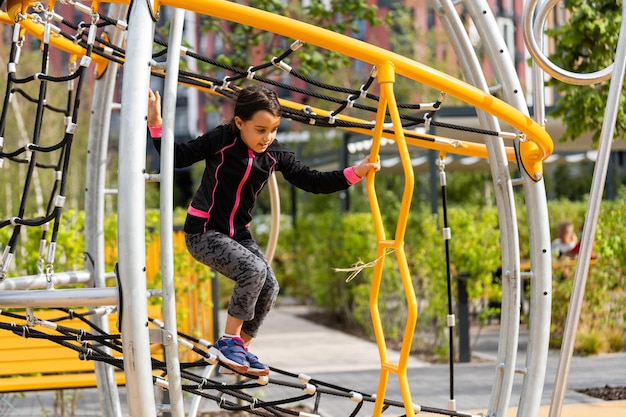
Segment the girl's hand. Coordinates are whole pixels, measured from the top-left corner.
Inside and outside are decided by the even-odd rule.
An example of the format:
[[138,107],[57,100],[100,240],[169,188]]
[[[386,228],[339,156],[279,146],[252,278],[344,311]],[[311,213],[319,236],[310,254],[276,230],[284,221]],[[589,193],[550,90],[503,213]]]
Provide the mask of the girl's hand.
[[374,172],[380,171],[380,165],[379,161],[373,162],[369,162],[369,158],[365,158],[360,164],[356,166],[354,171],[356,175],[362,178],[366,176],[370,171],[376,171]]
[[162,125],[161,110],[161,101],[160,94],[157,90],[155,94],[150,88],[148,94],[148,107],[147,120],[148,126],[157,127]]

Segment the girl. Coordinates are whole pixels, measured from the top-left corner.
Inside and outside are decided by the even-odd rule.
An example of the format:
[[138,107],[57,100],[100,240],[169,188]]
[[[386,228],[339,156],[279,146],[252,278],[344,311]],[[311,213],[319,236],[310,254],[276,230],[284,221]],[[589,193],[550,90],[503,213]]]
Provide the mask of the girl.
[[[210,349],[228,369],[258,376],[269,374],[269,368],[248,350],[251,340],[256,337],[263,321],[276,302],[279,288],[274,272],[250,232],[251,214],[258,195],[274,171],[280,171],[285,179],[298,188],[313,193],[331,193],[346,189],[372,171],[380,170],[380,163],[365,160],[357,166],[330,172],[312,170],[296,159],[295,154],[275,140],[282,113],[276,93],[264,86],[250,86],[240,91],[237,97],[232,120],[187,143],[175,143],[173,164],[178,168],[186,167],[200,161],[205,161],[205,167],[200,184],[188,208],[184,229],[187,248],[193,258],[236,282],[228,306],[224,333]],[[160,152],[161,124],[160,95],[149,90],[148,111],[148,127],[156,149]]]

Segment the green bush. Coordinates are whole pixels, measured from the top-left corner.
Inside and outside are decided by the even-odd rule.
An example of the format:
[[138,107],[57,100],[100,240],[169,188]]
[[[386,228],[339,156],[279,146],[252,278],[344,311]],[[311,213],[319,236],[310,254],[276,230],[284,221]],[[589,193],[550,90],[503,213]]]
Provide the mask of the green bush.
[[366,269],[349,282],[345,281],[349,273],[336,271],[337,268],[347,268],[360,261],[367,263],[375,259],[375,242],[370,238],[375,234],[370,214],[338,215],[327,214],[327,215],[313,215],[298,221],[297,227],[292,231],[295,259],[294,272],[298,279],[293,281],[299,289],[299,293],[305,292],[313,305],[321,308],[330,315],[346,320],[356,319],[353,313],[362,300],[360,287],[364,285],[369,288],[371,281],[371,270]]
[[[466,205],[450,207],[447,212],[451,234],[449,245],[450,278],[448,274],[445,244],[442,234],[442,215],[413,209],[410,214],[403,245],[418,307],[415,346],[446,356],[448,347],[446,317],[448,313],[448,277],[451,282],[452,304],[456,306],[457,276],[462,273],[469,275],[468,288],[471,313],[492,313],[486,302],[501,298],[501,287],[495,274],[500,264],[498,216],[496,207],[478,207]],[[294,223],[288,216],[282,216],[278,244],[272,264],[281,285],[281,296],[290,296],[311,304],[335,320],[371,337],[370,294],[374,269],[368,266],[347,283],[350,272],[336,270],[376,260],[376,234],[371,213],[341,213],[332,211],[310,214]],[[595,241],[597,257],[589,271],[580,322],[596,331],[593,336],[577,342],[578,353],[594,353],[605,350],[616,351],[625,349],[624,331],[626,320],[626,239],[623,229],[626,222],[626,198],[613,201],[603,201]],[[407,304],[396,255],[389,250],[384,259],[382,281],[377,304],[386,338],[396,343],[401,341],[406,329]],[[84,212],[69,210],[62,216],[53,268],[58,272],[83,269],[84,240],[75,238],[84,234]],[[197,291],[203,309],[212,307],[212,295],[202,289],[211,276],[207,268],[192,259],[183,244],[174,248],[177,292]],[[571,295],[574,270],[557,270],[554,275],[552,308],[551,347],[558,348],[561,342]],[[37,257],[41,236],[41,228],[22,228],[22,238],[9,276],[37,274]],[[550,224],[554,227],[560,220],[570,220],[578,227],[583,222],[587,206],[586,202],[559,201],[549,202]],[[106,268],[110,271],[117,260],[117,217],[112,215],[105,218],[104,231],[107,250]],[[146,220],[146,245],[158,239],[160,217],[157,210],[148,210]],[[254,224],[254,233],[261,246],[267,245],[270,229],[269,219],[259,215]],[[396,223],[393,203],[388,203],[385,213],[386,240],[394,238]],[[228,279],[219,279],[219,308],[227,304],[233,284]],[[523,204],[518,212],[521,242],[528,241]],[[0,228],[0,242],[8,242],[11,230]],[[175,214],[176,223],[182,224],[185,212],[179,209]],[[158,275],[147,284],[151,287],[161,287]],[[179,317],[185,317],[187,307],[179,304]],[[527,256],[528,247],[521,245],[522,258]],[[198,280],[191,282],[185,278],[193,275]]]
[[[311,214],[298,222],[297,228],[289,226],[280,235],[285,241],[278,249],[275,268],[285,294],[307,301],[342,323],[359,326],[362,333],[372,335],[369,304],[372,270],[367,268],[348,284],[343,279],[348,273],[338,274],[332,269],[375,260],[376,237],[370,214],[324,214]],[[414,210],[409,217],[404,246],[419,308],[415,346],[448,355],[447,308],[447,276],[444,241],[442,235],[442,216]],[[488,302],[501,299],[501,288],[496,273],[500,265],[500,234],[497,221],[497,207],[449,207],[451,286],[453,305],[456,305],[457,277],[459,273],[467,273],[471,313],[488,315],[499,312],[488,306]],[[624,199],[614,202],[604,202],[598,226],[597,238],[595,248],[599,256],[589,273],[581,322],[592,323],[600,330],[599,337],[605,338],[592,349],[623,349],[623,342],[610,336],[609,327],[617,325],[623,333],[626,302],[624,275],[626,258],[626,239],[614,230],[621,230],[626,222]],[[385,259],[383,281],[378,302],[385,335],[396,342],[401,341],[406,321],[406,302],[397,263],[393,254],[388,254]],[[571,295],[572,279],[557,279],[563,273],[557,269],[553,286],[553,308],[551,346],[557,349],[560,345]],[[570,220],[577,226],[583,222],[587,207],[585,202],[554,201],[549,203],[550,224],[554,225],[562,220]],[[524,219],[525,211],[522,205],[519,216],[522,257],[528,257],[528,231]],[[385,219],[386,229],[394,231],[396,219],[391,215]],[[584,350],[588,352],[592,343],[587,342]]]
[[[615,350],[616,346],[623,345],[612,336],[617,328],[623,334],[626,327],[626,239],[623,232],[626,221],[626,200],[620,198],[614,201],[603,201],[599,216],[594,247],[597,257],[590,267],[586,282],[583,305],[579,322],[594,329],[598,333],[599,343],[594,344],[592,339],[583,341],[580,353],[595,353],[593,349]],[[575,268],[566,269],[555,269],[553,276],[552,327],[551,347],[559,349],[562,338],[571,297]],[[561,220],[570,220],[577,227],[583,223],[587,206],[587,202],[577,203],[558,201],[549,204],[552,225]]]
[[[372,280],[372,268],[365,268],[349,282],[344,282],[351,272],[337,272],[334,268],[345,268],[358,264],[366,264],[375,260],[377,241],[371,214],[332,214],[324,213],[299,220],[295,228],[290,228],[281,236],[292,240],[286,245],[292,249],[289,255],[278,255],[274,267],[281,282],[282,294],[294,296],[307,301],[337,321],[348,326],[357,326],[361,333],[372,335],[372,326],[369,303]],[[447,336],[438,329],[445,328],[448,312],[445,244],[441,231],[440,216],[416,211],[409,216],[404,246],[409,270],[418,305],[418,334],[440,334],[426,346],[424,340],[415,340],[426,349],[441,349],[442,355],[447,353]],[[468,293],[477,306],[482,298],[498,296],[500,289],[492,277],[499,265],[499,235],[496,209],[467,210],[462,208],[451,208],[449,214],[451,232],[451,290],[455,295],[457,274],[461,272],[469,274]],[[407,303],[396,254],[389,250],[384,259],[382,280],[377,304],[385,336],[391,343],[399,343],[404,335],[407,317]],[[397,218],[387,214],[385,239],[394,239]]]

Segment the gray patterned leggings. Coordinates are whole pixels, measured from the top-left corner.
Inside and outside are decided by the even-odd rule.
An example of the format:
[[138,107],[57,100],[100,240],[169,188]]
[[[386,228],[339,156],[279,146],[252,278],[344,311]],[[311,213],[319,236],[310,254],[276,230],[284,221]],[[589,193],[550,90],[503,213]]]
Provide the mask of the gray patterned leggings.
[[256,336],[261,325],[267,315],[274,305],[279,291],[279,286],[273,271],[263,253],[253,239],[235,240],[222,233],[212,230],[202,233],[185,235],[185,240],[188,251],[199,262],[206,265],[235,282],[228,308],[228,314],[244,321],[242,331],[252,337]]

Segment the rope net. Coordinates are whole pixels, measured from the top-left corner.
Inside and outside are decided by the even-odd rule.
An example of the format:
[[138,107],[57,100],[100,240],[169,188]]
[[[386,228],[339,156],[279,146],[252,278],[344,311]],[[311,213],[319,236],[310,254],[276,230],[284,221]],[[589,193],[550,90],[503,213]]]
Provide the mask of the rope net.
[[[270,376],[239,375],[234,381],[224,382],[225,377],[216,372],[217,358],[207,353],[211,342],[178,332],[178,344],[187,350],[180,355],[188,359],[180,363],[183,391],[202,397],[206,401],[213,402],[222,409],[230,411],[241,411],[262,416],[320,415],[329,397],[346,399],[344,406],[351,410],[347,415],[354,416],[365,410],[375,402],[375,395],[324,382],[302,373],[298,374],[270,366]],[[59,315],[46,319],[37,319],[37,311],[26,314],[0,310],[0,329],[26,339],[43,339],[74,351],[78,360],[104,362],[120,370],[124,369],[121,334],[108,334],[93,322],[93,317],[118,313],[115,307],[78,311],[67,309],[55,309]],[[155,354],[151,359],[154,385],[168,389],[166,363],[160,356]],[[415,404],[416,411],[455,416],[469,417],[471,414]],[[385,399],[384,412],[391,415],[402,415],[404,403]],[[91,331],[70,327],[73,320],[77,320],[91,327]],[[157,319],[150,318],[151,328],[158,330],[163,328],[163,323]]]
[[[375,127],[372,119],[366,119],[367,114],[377,115],[380,97],[370,91],[377,77],[377,67],[372,67],[360,88],[348,88],[332,84],[304,75],[289,64],[289,57],[294,61],[298,59],[292,55],[304,44],[300,41],[295,41],[278,56],[272,57],[269,61],[245,68],[231,66],[212,58],[200,55],[188,49],[184,49],[184,55],[189,58],[211,66],[213,72],[230,74],[219,77],[180,70],[178,78],[180,84],[192,86],[233,100],[238,91],[247,80],[252,80],[303,96],[302,103],[312,99],[326,106],[318,109],[288,100],[282,100],[283,116],[289,119],[306,125],[349,130],[371,135]],[[448,152],[464,154],[476,144],[460,138],[469,133],[499,137],[516,138],[517,134],[510,132],[499,132],[450,123],[435,121],[436,112],[441,109],[446,95],[440,92],[433,101],[424,103],[397,103],[397,107],[402,111],[400,115],[404,136],[413,140],[410,144],[430,149],[436,143],[449,147]],[[455,138],[417,133],[418,128],[429,128],[430,126],[455,131],[462,136]],[[164,40],[155,39],[155,45],[162,48],[152,54],[155,60],[166,54],[168,45]],[[165,74],[163,69],[156,65],[152,72],[155,77],[164,78]],[[390,124],[383,130],[389,138],[395,137],[396,133]],[[351,115],[351,108],[360,111],[358,116]],[[297,80],[303,82],[308,88],[299,88]],[[295,94],[280,94],[291,96]],[[285,80],[284,74],[289,75]]]
[[[9,240],[0,244],[3,251],[0,260],[0,281],[6,278],[16,253],[16,246],[23,227],[41,227],[37,266],[37,274],[53,274],[56,255],[56,246],[62,214],[65,204],[70,168],[71,151],[76,132],[81,99],[86,81],[89,77],[89,70],[95,40],[88,39],[103,22],[109,24],[108,19],[102,18],[89,24],[72,25],[56,13],[47,11],[41,3],[36,3],[31,14],[18,14],[14,19],[12,40],[7,65],[7,76],[0,119],[0,165],[3,169],[3,183],[7,192],[6,206],[0,215],[0,236]],[[82,49],[81,58],[73,54],[68,61],[67,71],[62,74],[55,74],[50,62],[55,37],[64,37]],[[35,41],[24,28],[24,24],[42,24],[40,64],[37,72],[32,73],[32,65],[20,63],[24,46]],[[50,23],[57,20],[75,32],[69,33]],[[13,205],[11,196],[19,193],[20,197],[17,207]],[[2,22],[7,23],[8,15],[2,14]],[[10,169],[9,164],[18,165],[17,169]],[[21,186],[21,192],[14,189]]]

